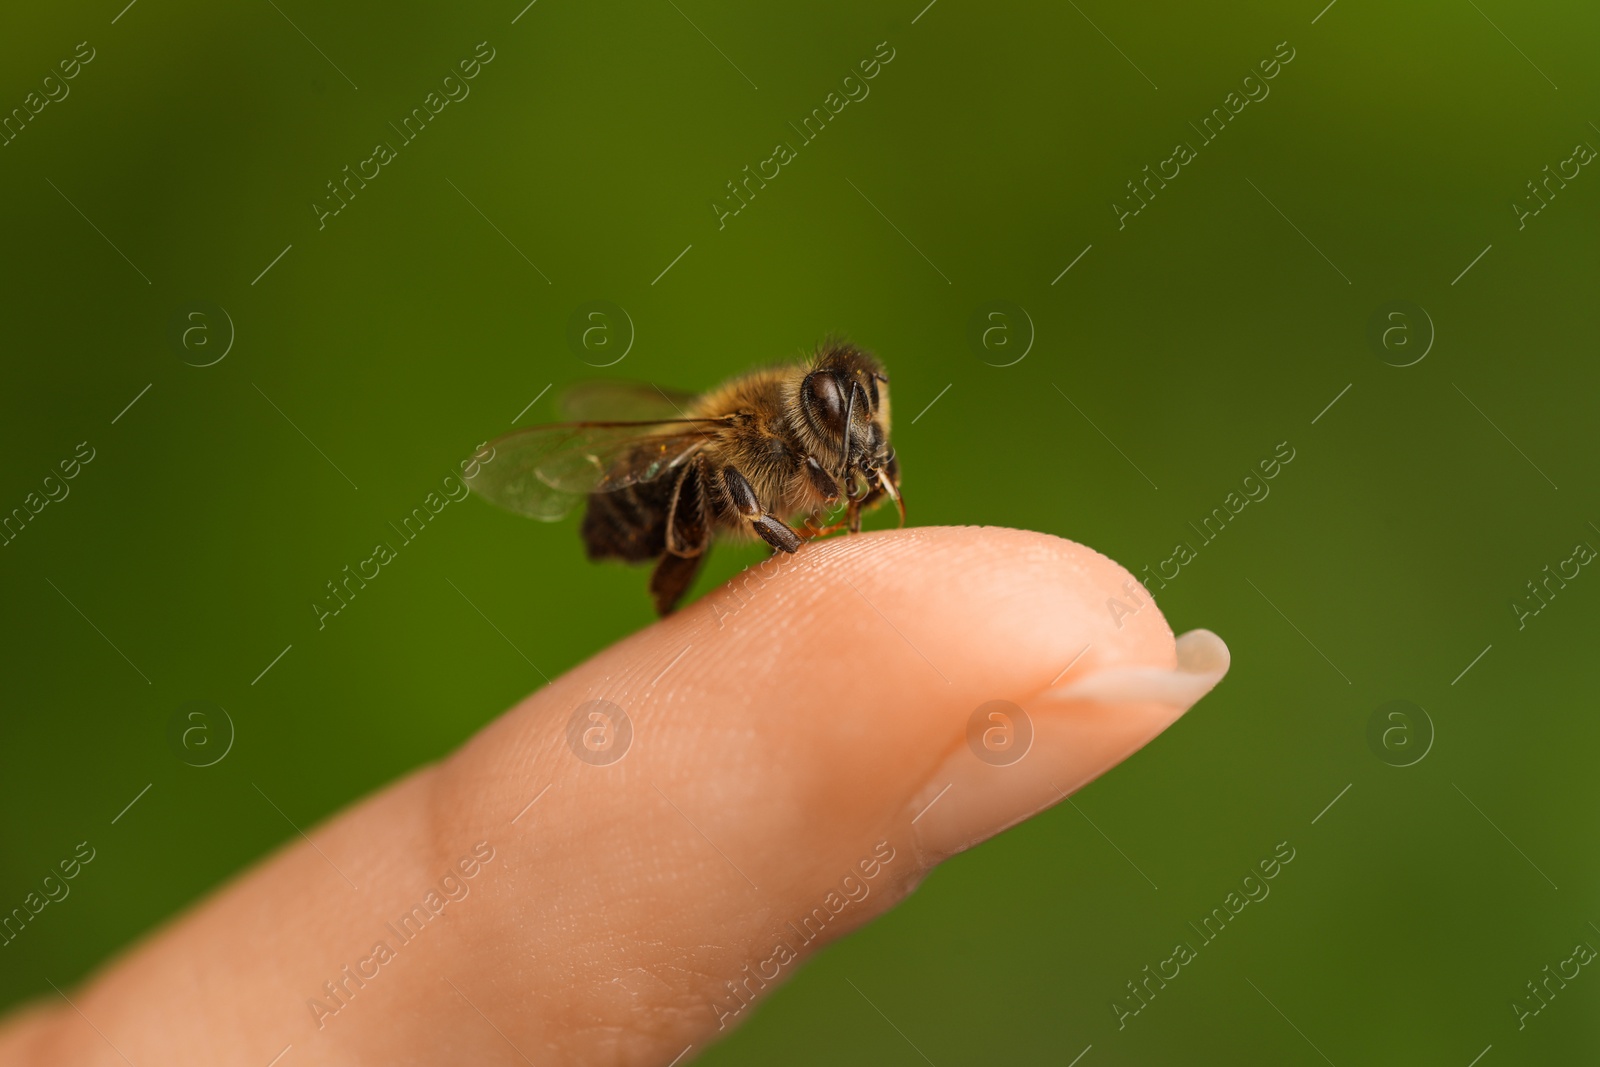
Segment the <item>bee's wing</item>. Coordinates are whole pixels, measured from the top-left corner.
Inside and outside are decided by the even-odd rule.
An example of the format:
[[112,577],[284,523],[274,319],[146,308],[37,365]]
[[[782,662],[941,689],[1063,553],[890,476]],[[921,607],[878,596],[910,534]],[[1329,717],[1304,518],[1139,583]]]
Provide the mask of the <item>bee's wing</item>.
[[496,505],[546,522],[561,519],[585,495],[650,481],[683,464],[711,439],[710,434],[727,419],[676,419],[651,421],[561,423],[516,430],[490,443],[487,460],[482,450],[474,456],[480,471],[468,481],[473,490]]
[[639,420],[684,418],[696,398],[696,394],[665,388],[648,383],[622,380],[590,380],[567,387],[558,398],[558,407],[565,418],[577,421],[602,420]]

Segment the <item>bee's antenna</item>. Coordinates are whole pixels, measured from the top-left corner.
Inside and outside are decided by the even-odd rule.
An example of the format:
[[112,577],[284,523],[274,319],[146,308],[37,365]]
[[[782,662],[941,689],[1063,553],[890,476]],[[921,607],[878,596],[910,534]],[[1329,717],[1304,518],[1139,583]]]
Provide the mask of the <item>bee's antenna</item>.
[[852,379],[850,383],[850,391],[847,403],[846,417],[844,427],[844,441],[843,445],[844,461],[844,469],[848,471],[850,456],[850,434],[852,423],[854,401],[859,385]]

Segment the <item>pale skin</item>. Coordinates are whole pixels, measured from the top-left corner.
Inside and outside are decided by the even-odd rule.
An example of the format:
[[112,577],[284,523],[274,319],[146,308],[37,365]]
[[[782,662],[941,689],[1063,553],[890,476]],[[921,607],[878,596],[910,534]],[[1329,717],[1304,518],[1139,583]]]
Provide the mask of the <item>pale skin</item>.
[[[0,1025],[0,1065],[265,1065],[289,1045],[279,1064],[669,1064],[690,1046],[683,1063],[745,1020],[819,948],[899,903],[938,862],[1061,800],[1151,741],[1223,677],[1227,649],[1203,630],[1176,641],[1157,607],[1121,567],[1087,548],[1046,535],[996,528],[919,528],[825,540],[739,579],[601,653],[525,699],[455,752],[308,830],[315,849],[297,837],[82,982],[18,1010]],[[1009,767],[981,761],[968,745],[968,721],[979,706],[998,698],[1020,705],[1034,726],[1032,748]],[[576,758],[566,729],[575,707],[598,697],[626,709],[634,729],[627,755],[606,766]],[[438,907],[403,944],[391,925],[433,890]],[[342,1001],[325,990],[342,980]]]

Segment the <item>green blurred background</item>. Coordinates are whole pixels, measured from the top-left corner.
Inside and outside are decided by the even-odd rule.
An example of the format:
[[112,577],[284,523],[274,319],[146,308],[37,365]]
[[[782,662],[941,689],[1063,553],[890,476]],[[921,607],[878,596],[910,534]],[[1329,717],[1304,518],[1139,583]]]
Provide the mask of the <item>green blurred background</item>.
[[[701,1063],[1234,1063],[1535,1064],[1600,1060],[1600,976],[1583,973],[1520,1027],[1514,1001],[1583,940],[1600,948],[1594,672],[1600,581],[1585,568],[1534,617],[1527,583],[1600,539],[1594,428],[1599,174],[1574,160],[1536,217],[1528,184],[1599,141],[1595,6],[1461,2],[1121,6],[1094,2],[753,5],[677,2],[393,4],[74,2],[7,11],[0,34],[0,108],[21,107],[83,40],[95,57],[0,150],[5,377],[0,509],[21,508],[83,440],[95,457],[1,549],[0,907],[15,907],[85,838],[96,860],[0,954],[0,1002],[13,1003],[68,984],[304,827],[456,745],[535,686],[587,656],[650,621],[644,572],[585,565],[574,523],[540,526],[472,501],[452,505],[323,631],[309,605],[485,437],[549,418],[564,383],[610,375],[697,389],[840,332],[881,354],[894,376],[898,445],[913,522],[1017,525],[1070,537],[1151,573],[1183,540],[1199,552],[1158,595],[1173,629],[1214,628],[1234,651],[1228,681],[1149,749],[1066,804],[939,869],[907,904],[814,962]],[[1296,857],[1230,928],[1122,1029],[1111,1004],[1284,840]],[[389,130],[483,40],[495,56],[411,145]],[[1209,545],[1192,529],[1283,441],[1296,457]],[[883,42],[894,57],[811,145],[790,130]],[[782,139],[798,156],[721,230],[711,201]],[[311,205],[382,138],[399,153],[323,230]],[[1211,144],[1194,129],[1263,59],[1294,55]],[[1121,229],[1113,203],[1182,140],[1198,155]],[[173,717],[191,700],[226,708],[237,737],[209,767],[227,728],[211,713],[211,750],[170,740]],[[608,350],[569,346],[569,321],[593,300],[613,303]],[[759,557],[719,550],[697,593]]]

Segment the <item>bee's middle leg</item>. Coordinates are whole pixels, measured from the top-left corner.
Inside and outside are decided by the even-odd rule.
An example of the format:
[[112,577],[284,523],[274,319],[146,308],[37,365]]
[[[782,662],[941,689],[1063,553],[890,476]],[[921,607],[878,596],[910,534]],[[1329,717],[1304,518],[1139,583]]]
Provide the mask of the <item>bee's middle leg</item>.
[[741,516],[750,522],[755,532],[775,549],[789,553],[796,552],[802,543],[801,537],[783,521],[762,508],[749,481],[733,466],[723,468],[722,478],[728,498]]
[[846,527],[846,520],[837,516],[834,521],[828,521],[830,514],[819,509],[807,516],[800,531],[801,535],[808,540],[828,536]]
[[805,539],[811,540],[827,536],[845,528],[846,524],[843,520],[824,525],[817,525],[814,520],[809,518],[800,532]]

